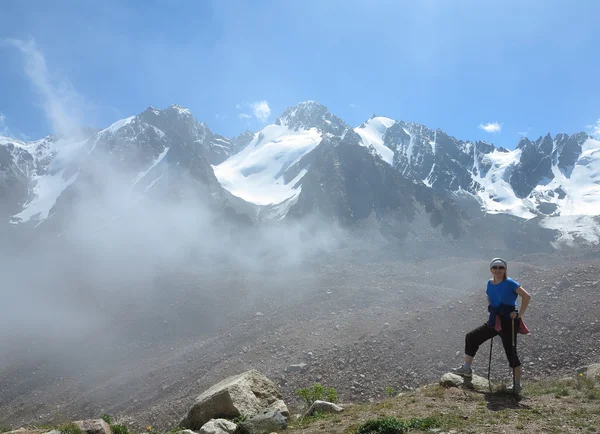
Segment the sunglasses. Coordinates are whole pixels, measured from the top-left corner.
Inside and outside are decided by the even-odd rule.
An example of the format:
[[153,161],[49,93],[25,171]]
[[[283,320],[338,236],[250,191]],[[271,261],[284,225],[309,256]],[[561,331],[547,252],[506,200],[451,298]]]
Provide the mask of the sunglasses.
[[503,270],[506,268],[503,266],[492,266],[491,269],[495,270],[500,269],[498,270]]

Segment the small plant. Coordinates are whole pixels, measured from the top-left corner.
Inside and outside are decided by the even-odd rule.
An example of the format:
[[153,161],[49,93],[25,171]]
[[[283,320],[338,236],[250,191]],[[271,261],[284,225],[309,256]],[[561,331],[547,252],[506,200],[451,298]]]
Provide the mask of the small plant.
[[128,428],[124,425],[114,424],[115,425],[110,425],[111,430],[113,434],[129,434]]
[[302,399],[309,408],[315,401],[319,400],[323,400],[334,403],[338,401],[338,396],[337,391],[333,388],[326,388],[322,385],[318,383],[315,383],[312,389],[306,388],[298,389],[295,394]]
[[243,423],[241,422],[245,422],[247,420],[247,416],[243,414],[240,414],[240,415],[230,420],[237,425]]
[[318,419],[326,417],[327,414],[324,412],[318,411],[314,411],[314,413],[309,417],[312,419]]
[[64,434],[84,434],[84,432],[79,426],[72,422],[71,422],[60,425],[57,430]]
[[554,396],[558,398],[567,396],[570,394],[569,390],[565,387],[561,387],[557,389]]
[[588,391],[587,391],[585,395],[586,398],[590,400],[596,400],[600,399],[600,389],[592,389]]
[[392,397],[397,394],[397,392],[393,387],[389,386],[385,388],[385,392],[388,396]]
[[404,434],[407,430],[406,424],[399,420],[394,417],[382,417],[382,418],[371,420],[369,420],[360,426],[357,431],[357,434]]
[[325,399],[327,402],[336,403],[338,400],[338,394],[335,388],[327,388],[325,394]]
[[105,414],[102,415],[101,418],[103,420],[110,425],[111,423],[111,419],[110,415],[109,415],[105,413]]
[[402,434],[411,429],[418,429],[422,430],[440,427],[441,423],[438,419],[430,417],[426,418],[415,418],[408,420],[403,420],[392,417],[383,417],[381,418],[367,421],[358,428],[357,434]]

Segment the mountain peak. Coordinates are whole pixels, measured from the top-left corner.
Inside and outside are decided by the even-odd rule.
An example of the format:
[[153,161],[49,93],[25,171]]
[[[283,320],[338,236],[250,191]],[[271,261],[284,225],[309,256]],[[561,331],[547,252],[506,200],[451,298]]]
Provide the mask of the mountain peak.
[[279,125],[289,125],[301,121],[308,120],[317,116],[321,116],[328,112],[328,108],[315,101],[308,101],[302,102],[294,106],[288,107],[281,116],[277,119],[276,123]]
[[175,104],[173,104],[165,109],[158,109],[152,106],[148,106],[142,113],[141,115],[150,115],[159,116],[162,114],[174,114],[180,116],[192,117],[192,115],[190,110],[182,106]]
[[315,128],[323,132],[335,135],[340,135],[349,128],[341,119],[330,113],[326,107],[318,102],[309,100],[287,108],[281,116],[276,120],[275,124],[281,126],[285,126],[293,130],[307,129]]
[[168,107],[168,110],[171,110],[176,112],[177,114],[187,116],[191,116],[191,112],[189,109],[182,106],[176,104],[172,104],[172,105]]

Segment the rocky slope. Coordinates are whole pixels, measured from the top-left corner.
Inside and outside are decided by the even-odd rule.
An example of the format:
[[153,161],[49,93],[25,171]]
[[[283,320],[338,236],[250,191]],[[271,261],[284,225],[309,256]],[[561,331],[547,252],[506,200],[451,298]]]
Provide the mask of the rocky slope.
[[[296,403],[295,390],[319,382],[337,389],[345,402],[362,402],[383,397],[387,386],[398,390],[436,381],[440,374],[460,363],[465,333],[487,319],[482,287],[487,275],[485,262],[448,255],[439,259],[347,261],[324,264],[315,270],[287,277],[278,283],[264,275],[246,276],[228,289],[226,284],[210,298],[197,299],[196,315],[186,318],[181,308],[167,306],[144,324],[128,324],[129,334],[109,343],[99,340],[84,353],[69,353],[68,362],[56,363],[56,354],[44,354],[42,363],[29,356],[0,370],[2,393],[0,414],[14,425],[30,422],[32,418],[53,419],[59,404],[61,414],[75,418],[94,417],[103,411],[162,427],[171,427],[185,411],[190,398],[226,376],[257,367],[280,385],[286,402]],[[598,271],[595,259],[588,262],[580,257],[533,255],[511,262],[511,273],[534,297],[525,319],[533,334],[520,337],[519,349],[524,365],[524,379],[565,374],[578,366],[598,360]],[[511,378],[498,341],[494,347],[492,378],[498,380]],[[178,299],[189,308],[200,281],[184,290],[185,279],[170,281],[171,288],[179,287]],[[483,347],[476,360],[475,371],[486,375],[488,345]],[[220,321],[209,327],[214,309],[220,310]],[[206,320],[206,325],[200,328],[197,321]],[[115,320],[121,314],[115,309]]]

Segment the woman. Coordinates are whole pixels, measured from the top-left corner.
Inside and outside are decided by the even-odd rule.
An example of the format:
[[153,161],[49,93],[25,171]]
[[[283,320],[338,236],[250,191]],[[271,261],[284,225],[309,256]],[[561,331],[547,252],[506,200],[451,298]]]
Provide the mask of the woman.
[[[465,353],[464,364],[453,372],[464,377],[471,377],[473,359],[480,346],[486,341],[496,335],[500,335],[509,364],[514,371],[514,393],[521,393],[521,365],[516,350],[516,337],[521,323],[521,319],[527,309],[531,296],[515,281],[507,276],[507,262],[500,258],[494,258],[490,264],[490,270],[493,278],[488,281],[486,292],[489,304],[488,309],[490,313],[488,322],[466,334],[465,342]],[[517,296],[521,296],[522,300],[520,313],[517,309]],[[511,334],[514,329],[514,338]]]

